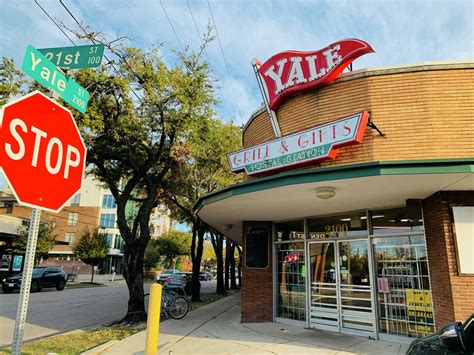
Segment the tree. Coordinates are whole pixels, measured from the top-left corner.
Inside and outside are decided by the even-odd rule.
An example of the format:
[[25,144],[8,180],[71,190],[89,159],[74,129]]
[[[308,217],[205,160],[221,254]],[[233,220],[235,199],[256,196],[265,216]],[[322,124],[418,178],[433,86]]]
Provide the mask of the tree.
[[[48,256],[48,254],[55,245],[56,236],[54,233],[55,225],[52,223],[40,223],[38,234],[37,244],[36,248],[35,257],[35,265],[38,265],[42,259]],[[18,237],[13,241],[12,246],[12,252],[19,254],[25,254],[28,240],[28,227],[20,227],[18,230]]]
[[[200,121],[190,133],[187,140],[182,142],[181,149],[183,159],[180,160],[178,165],[174,166],[167,182],[164,196],[165,196],[173,217],[181,222],[185,222],[192,227],[191,257],[193,266],[192,289],[192,301],[200,301],[200,285],[199,276],[204,245],[204,237],[209,228],[196,214],[194,210],[194,205],[200,197],[238,181],[239,177],[229,171],[226,154],[231,151],[236,150],[240,147],[240,129],[232,124],[225,123],[216,117],[210,117],[209,119]],[[219,260],[217,264],[219,272]]]
[[211,242],[207,239],[204,242],[202,259],[204,271],[207,271],[211,269],[214,265],[216,261],[216,255]]
[[223,252],[224,236],[212,227],[209,231],[211,235],[211,240],[216,256],[217,269],[216,282],[216,293],[221,294],[225,294],[227,293],[224,282],[223,263],[224,263],[223,258]]
[[1,106],[8,102],[11,97],[22,93],[22,87],[27,81],[23,79],[25,75],[20,71],[15,68],[14,63],[12,59],[6,57],[2,57],[2,61],[0,64],[0,106]]
[[144,257],[144,266],[147,271],[151,268],[152,268],[156,267],[160,260],[161,256],[159,250],[155,242],[154,241],[153,239],[147,246],[145,250]]
[[[150,238],[150,215],[153,209],[159,205],[165,177],[170,174],[172,167],[178,164],[181,157],[181,146],[196,123],[209,117],[215,102],[212,84],[209,77],[208,66],[202,59],[204,47],[197,53],[186,51],[178,54],[175,62],[169,64],[161,58],[158,49],[145,51],[135,48],[126,48],[121,41],[107,41],[98,33],[90,33],[90,39],[104,44],[114,55],[114,66],[106,65],[96,70],[84,69],[75,74],[76,81],[89,90],[90,98],[87,112],[76,118],[88,150],[87,161],[91,173],[109,188],[117,204],[117,224],[124,242],[123,274],[129,291],[128,309],[123,322],[140,322],[146,320],[143,284],[144,254]],[[128,222],[126,216],[126,206],[133,202],[137,212]]]
[[188,255],[189,253],[191,241],[191,237],[189,233],[172,230],[159,236],[158,239],[152,241],[156,244],[158,252],[161,256],[165,256],[165,268],[171,268],[175,258],[182,255]]
[[91,234],[89,230],[85,230],[79,242],[73,246],[73,250],[77,257],[82,260],[85,264],[91,265],[91,280],[90,282],[92,285],[95,272],[95,268],[101,261],[105,259],[109,250],[109,245],[107,235],[103,233],[100,233],[98,229],[95,229]]

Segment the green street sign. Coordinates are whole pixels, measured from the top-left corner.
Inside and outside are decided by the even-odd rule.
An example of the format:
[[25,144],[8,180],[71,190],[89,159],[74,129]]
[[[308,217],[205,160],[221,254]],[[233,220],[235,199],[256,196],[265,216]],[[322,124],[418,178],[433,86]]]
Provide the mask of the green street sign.
[[47,88],[55,91],[68,103],[83,114],[86,110],[89,99],[89,93],[74,80],[65,76],[58,68],[37,50],[30,45],[27,48],[23,61],[22,70],[36,81]]
[[57,66],[62,68],[71,69],[92,68],[100,66],[101,64],[104,51],[104,44],[98,44],[96,45],[89,45],[69,47],[50,48],[38,49],[45,57]]

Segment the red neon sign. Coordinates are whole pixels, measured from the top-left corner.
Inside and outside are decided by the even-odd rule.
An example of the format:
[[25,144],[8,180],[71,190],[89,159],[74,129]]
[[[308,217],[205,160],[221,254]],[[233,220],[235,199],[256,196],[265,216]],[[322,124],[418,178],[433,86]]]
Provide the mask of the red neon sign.
[[271,110],[276,110],[281,103],[290,95],[326,85],[338,77],[345,68],[356,59],[362,55],[374,52],[373,48],[367,43],[361,40],[355,39],[346,39],[332,44],[325,48],[318,51],[311,52],[289,51],[282,52],[273,56],[258,68],[259,75],[261,76],[268,101]]
[[285,262],[288,263],[294,263],[298,261],[299,261],[300,254],[298,253],[292,253],[285,256]]

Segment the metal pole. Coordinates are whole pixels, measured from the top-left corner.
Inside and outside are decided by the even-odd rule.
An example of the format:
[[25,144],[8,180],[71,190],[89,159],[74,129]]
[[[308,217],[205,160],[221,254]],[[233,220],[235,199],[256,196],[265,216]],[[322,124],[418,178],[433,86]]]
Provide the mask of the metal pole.
[[258,71],[258,62],[255,58],[251,63],[260,89],[269,118],[271,124],[276,138],[282,137],[281,131],[279,125],[275,112],[271,109],[269,104],[265,86],[262,81],[262,79]]
[[23,338],[24,328],[26,320],[29,298],[33,268],[34,266],[35,254],[40,220],[41,210],[33,207],[32,211],[28,233],[28,238],[26,250],[25,262],[24,266],[19,299],[12,346],[12,355],[20,355]]
[[145,355],[156,355],[158,352],[158,345],[160,322],[162,294],[162,285],[158,284],[153,284],[150,288],[150,293],[148,309],[147,327],[146,332],[146,336]]

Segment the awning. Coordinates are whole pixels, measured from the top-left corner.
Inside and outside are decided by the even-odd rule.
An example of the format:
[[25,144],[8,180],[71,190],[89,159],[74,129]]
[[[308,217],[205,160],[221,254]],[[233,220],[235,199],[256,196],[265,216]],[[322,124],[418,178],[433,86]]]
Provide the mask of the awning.
[[[364,209],[375,209],[404,206],[407,199],[424,199],[439,191],[451,191],[474,190],[474,158],[470,159],[459,159],[407,161],[375,162],[320,169],[311,169],[278,174],[233,185],[214,193],[209,194],[199,199],[194,207],[199,217],[207,223],[238,243],[242,243],[242,221],[277,221],[307,217],[326,215]],[[316,187],[331,186],[335,188],[336,195],[330,199],[324,200],[316,197]]]

